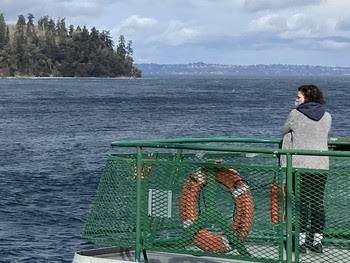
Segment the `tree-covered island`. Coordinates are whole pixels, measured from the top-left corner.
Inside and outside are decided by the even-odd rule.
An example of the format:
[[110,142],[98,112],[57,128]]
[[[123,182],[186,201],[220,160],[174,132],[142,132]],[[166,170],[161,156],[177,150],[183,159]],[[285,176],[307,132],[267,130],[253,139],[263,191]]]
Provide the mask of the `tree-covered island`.
[[37,22],[37,25],[34,24],[34,17],[32,13],[27,16],[19,15],[16,25],[6,25],[4,14],[0,13],[0,77],[141,77],[141,71],[137,68],[133,66],[133,55],[132,40],[127,43],[123,35],[120,35],[116,49],[109,31],[99,31],[94,27],[89,30],[85,27],[70,25],[67,29],[64,17],[55,21],[48,16],[41,17]]

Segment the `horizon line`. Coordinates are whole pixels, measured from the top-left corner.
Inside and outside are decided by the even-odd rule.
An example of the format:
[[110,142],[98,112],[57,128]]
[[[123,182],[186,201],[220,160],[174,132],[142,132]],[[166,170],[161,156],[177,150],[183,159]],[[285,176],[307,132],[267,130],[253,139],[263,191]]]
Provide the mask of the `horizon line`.
[[350,68],[350,66],[331,66],[321,65],[301,64],[288,64],[276,63],[266,64],[262,63],[256,64],[236,64],[218,63],[214,63],[198,62],[178,63],[165,63],[147,62],[136,62],[133,64],[138,65],[144,64],[163,65],[188,65],[195,64],[212,65],[231,66],[274,66],[278,65],[285,66],[297,66],[301,67],[302,66],[315,67],[319,67],[338,68]]

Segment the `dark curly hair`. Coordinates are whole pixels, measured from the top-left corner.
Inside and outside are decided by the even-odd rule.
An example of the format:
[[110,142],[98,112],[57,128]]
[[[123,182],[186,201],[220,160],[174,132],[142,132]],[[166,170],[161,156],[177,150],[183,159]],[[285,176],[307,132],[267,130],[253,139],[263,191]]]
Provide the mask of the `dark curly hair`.
[[326,102],[322,93],[320,89],[315,85],[303,85],[298,87],[298,91],[299,91],[304,95],[305,99],[304,103],[311,102],[316,102],[322,104],[326,104]]

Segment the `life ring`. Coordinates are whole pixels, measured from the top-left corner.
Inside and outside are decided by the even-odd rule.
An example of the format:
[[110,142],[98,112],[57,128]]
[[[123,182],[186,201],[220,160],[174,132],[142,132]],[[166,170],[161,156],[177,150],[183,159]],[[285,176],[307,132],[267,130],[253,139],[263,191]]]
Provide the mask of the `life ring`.
[[[231,228],[235,232],[239,239],[243,241],[249,233],[253,220],[254,207],[251,193],[248,186],[235,169],[219,169],[215,175],[215,180],[226,187],[231,192],[234,199],[235,207],[234,217]],[[207,179],[205,169],[199,169],[188,178],[183,186],[180,198],[180,218],[185,229],[191,225],[198,219],[198,215],[196,207],[198,196],[202,189],[206,185]],[[200,229],[194,236],[192,239],[193,243],[202,250],[210,252],[228,252],[232,249],[227,238],[222,234],[215,234],[205,229]]]
[[[278,224],[279,222],[279,210],[280,212],[279,203],[279,188],[277,183],[275,182],[274,182],[270,184],[270,213],[271,223],[274,224]],[[284,202],[286,199],[286,184],[283,184],[282,189],[282,198]],[[286,220],[286,212],[284,209],[282,217],[284,223]]]
[[278,224],[279,221],[278,216],[279,212],[279,208],[278,201],[279,203],[278,196],[278,184],[276,183],[271,183],[270,186],[270,213],[271,223],[274,224]]
[[[145,169],[145,164],[142,164],[141,167],[141,179],[142,181],[145,177],[145,173],[147,177],[149,175],[150,175],[153,169],[153,166],[147,166]],[[133,180],[137,180],[137,167],[136,163],[134,163],[133,176]]]

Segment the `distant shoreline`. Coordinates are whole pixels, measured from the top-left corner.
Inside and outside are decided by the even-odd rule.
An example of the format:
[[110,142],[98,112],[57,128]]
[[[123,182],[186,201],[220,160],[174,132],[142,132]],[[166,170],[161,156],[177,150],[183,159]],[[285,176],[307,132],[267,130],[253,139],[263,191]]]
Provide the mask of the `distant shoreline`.
[[135,64],[135,66],[141,70],[144,76],[177,75],[195,75],[199,76],[203,75],[240,76],[315,76],[350,76],[350,67],[335,67],[323,66],[301,65],[277,64],[240,65],[226,64],[209,64],[198,62],[199,63],[179,64],[157,64],[153,63],[145,64]]
[[131,77],[43,77],[25,76],[18,76],[12,77],[1,76],[0,79],[141,79],[142,77],[141,78]]

